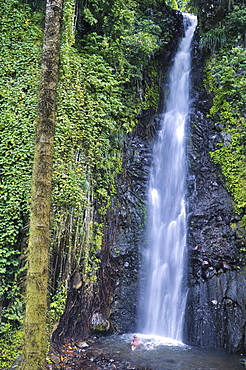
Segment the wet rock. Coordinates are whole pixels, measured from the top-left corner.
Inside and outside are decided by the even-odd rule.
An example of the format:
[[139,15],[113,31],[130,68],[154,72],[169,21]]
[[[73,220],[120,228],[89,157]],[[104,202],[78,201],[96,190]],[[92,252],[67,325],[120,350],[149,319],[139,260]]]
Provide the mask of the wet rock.
[[79,348],[88,348],[89,346],[89,344],[85,341],[79,341],[75,342],[75,345]]
[[9,369],[10,370],[16,370],[20,367],[23,357],[23,355],[20,356],[14,361],[12,365]]
[[105,349],[97,348],[96,344],[92,341],[92,347],[80,349],[72,340],[71,342],[66,344],[65,346],[59,349],[57,353],[53,353],[50,357],[53,356],[57,356],[57,359],[61,357],[63,360],[58,363],[54,363],[54,365],[50,365],[49,369],[57,369],[57,365],[61,369],[84,369],[99,370],[103,369],[107,370],[111,370],[115,369],[120,370],[152,370],[144,364],[137,367],[133,366],[130,361],[122,357],[117,353],[110,353]]
[[188,212],[189,216],[188,223],[189,267],[188,275],[189,289],[187,304],[185,326],[185,341],[190,344],[207,347],[225,347],[230,351],[246,350],[244,340],[244,334],[246,329],[245,294],[246,277],[243,271],[244,266],[240,253],[242,242],[245,238],[245,232],[239,226],[239,219],[233,209],[233,203],[230,195],[226,190],[220,168],[211,161],[209,152],[214,150],[221,139],[227,142],[231,139],[223,133],[218,125],[208,120],[207,115],[210,105],[210,98],[199,83],[203,78],[203,61],[199,53],[198,42],[195,38],[194,58],[193,62],[192,81],[193,89],[191,94],[194,99],[190,114],[190,139],[188,145],[188,180],[187,184]]
[[56,365],[58,365],[61,361],[61,360],[60,356],[53,354],[52,353],[49,357],[52,362]]
[[209,262],[205,260],[206,261],[202,261],[202,267],[203,269],[207,269],[210,265],[210,263]]
[[246,367],[246,358],[242,359],[240,359],[240,363],[245,367]]
[[91,321],[91,324],[93,331],[98,332],[102,332],[106,331],[107,332],[110,328],[110,324],[109,320],[106,319],[101,313],[97,312],[98,313],[93,313]]

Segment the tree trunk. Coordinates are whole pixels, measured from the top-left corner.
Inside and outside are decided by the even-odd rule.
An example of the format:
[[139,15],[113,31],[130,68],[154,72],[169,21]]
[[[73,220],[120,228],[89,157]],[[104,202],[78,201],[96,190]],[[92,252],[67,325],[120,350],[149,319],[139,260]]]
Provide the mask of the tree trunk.
[[48,273],[48,263],[50,236],[51,183],[52,177],[53,148],[56,108],[56,94],[58,79],[59,58],[60,46],[60,31],[62,8],[62,0],[47,0],[46,5],[46,13],[43,45],[42,68],[36,132],[36,137],[32,181],[32,193],[30,223],[30,232],[28,250],[28,269],[27,276],[26,299],[25,336],[24,353],[23,360],[21,368],[27,370],[44,369],[47,349],[46,328],[47,295]]

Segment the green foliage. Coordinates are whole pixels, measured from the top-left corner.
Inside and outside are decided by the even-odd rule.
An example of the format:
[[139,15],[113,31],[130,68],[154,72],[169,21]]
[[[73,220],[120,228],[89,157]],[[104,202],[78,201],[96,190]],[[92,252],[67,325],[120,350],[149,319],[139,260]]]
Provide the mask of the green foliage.
[[20,330],[18,331],[12,331],[9,323],[8,330],[1,336],[0,341],[1,355],[0,366],[3,368],[10,368],[14,361],[14,359],[16,359],[21,355],[23,342],[24,338],[24,332]]
[[[110,2],[111,6],[109,8],[109,2],[100,3],[100,8],[97,1],[89,0],[83,10],[85,16],[81,23],[84,24],[84,30],[82,38],[83,50],[86,49],[88,53],[102,55],[104,59],[110,66],[114,68],[121,83],[138,79],[142,79],[143,70],[155,54],[166,44],[170,41],[174,31],[174,27],[172,21],[168,22],[168,17],[166,14],[166,8],[163,2],[157,1],[151,3],[147,1],[141,2],[133,1],[115,0]],[[88,13],[90,17],[88,20]]]
[[227,31],[228,35],[234,42],[238,42],[242,39],[245,47],[245,42],[246,42],[245,38],[246,36],[245,32],[246,28],[246,5],[241,4],[240,6],[235,6],[233,10],[230,14],[227,15],[225,23],[225,27]]
[[[100,263],[98,254],[102,245],[105,216],[115,193],[115,179],[122,169],[122,158],[121,147],[124,136],[134,128],[138,114],[144,109],[156,108],[159,98],[154,60],[160,49],[170,42],[176,31],[170,11],[163,0],[137,2],[133,0],[90,0],[79,3],[76,39],[74,25],[75,1],[64,0],[63,27],[61,47],[60,77],[58,91],[58,107],[55,142],[52,209],[51,291],[57,291],[50,304],[50,322],[54,321],[61,312],[65,297],[64,285],[75,268],[80,271],[84,283],[88,288],[96,279],[96,273]],[[29,0],[7,0],[0,5],[0,23],[1,27],[0,56],[1,65],[0,76],[0,128],[1,132],[0,153],[0,206],[1,210],[0,229],[0,301],[3,307],[1,331],[5,333],[9,328],[21,325],[23,312],[22,281],[24,273],[25,252],[29,217],[30,184],[41,54],[43,14],[38,13],[44,2]]]
[[235,204],[235,210],[241,215],[244,228],[246,224],[245,208],[246,210],[246,180],[245,157],[246,153],[245,149],[246,129],[245,121],[246,87],[246,78],[245,74],[246,60],[245,49],[240,46],[245,46],[246,2],[228,1],[216,7],[213,0],[207,2],[201,2],[193,1],[203,22],[203,31],[210,27],[210,30],[202,33],[200,47],[205,54],[213,54],[207,62],[206,73],[206,84],[213,97],[213,104],[210,110],[210,116],[221,130],[221,142],[211,156],[215,162],[221,165],[223,175],[225,176],[227,187],[233,197]]
[[235,202],[235,210],[243,216],[244,225],[246,225],[246,218],[245,214],[246,204],[246,175],[245,158],[246,152],[245,148],[246,130],[245,114],[246,98],[246,54],[244,48],[236,47],[229,50],[222,50],[218,55],[214,56],[207,62],[206,75],[207,79],[206,83],[209,90],[214,95],[213,104],[210,110],[210,117],[214,120],[219,123],[222,133],[223,140],[220,145],[220,147],[211,154],[214,161],[221,165],[222,171],[226,179],[228,189],[231,193]]
[[67,294],[67,290],[65,284],[59,282],[56,291],[54,295],[50,294],[50,298],[47,322],[48,320],[48,327],[49,335],[53,328],[53,327],[63,313],[65,306]]
[[1,134],[0,149],[0,211],[1,215],[0,222],[0,300],[5,303],[2,319],[2,326],[9,320],[18,322],[20,319],[16,302],[20,303],[20,289],[16,285],[17,279],[21,276],[17,274],[19,266],[19,257],[21,250],[21,241],[25,233],[28,217],[28,207],[34,130],[33,123],[36,113],[37,91],[39,72],[40,50],[41,40],[40,15],[31,13],[27,6],[19,6],[18,1],[8,0],[0,4],[0,20],[1,30],[0,53],[0,130]]
[[[147,64],[153,54],[154,55],[160,48],[160,42],[161,28],[157,25],[155,25],[153,21],[149,20],[139,20],[136,24],[136,30],[133,35],[129,35],[125,37],[121,35],[121,45],[125,52],[126,64],[130,65],[129,66],[129,74],[133,77],[137,77],[142,78],[142,66]],[[162,44],[165,42],[163,40]]]
[[226,34],[224,28],[215,28],[210,31],[205,33],[202,37],[201,40],[200,45],[199,45],[201,50],[206,53],[213,53],[220,48],[226,44],[227,40]]
[[239,10],[246,5],[246,0],[226,0],[222,1],[214,0],[187,0],[185,6],[186,10],[188,10],[198,15],[200,22],[200,29],[203,34],[210,31],[214,28],[219,27],[224,28],[225,24],[226,17],[233,13],[233,12],[238,13],[234,18],[235,22],[237,25],[234,31],[237,32],[238,30],[238,25],[241,23],[239,27],[243,27],[244,19],[244,12]]
[[[100,262],[96,255],[102,244],[102,236],[103,218],[110,204],[111,199],[115,192],[115,177],[121,170],[121,155],[119,138],[123,132],[131,131],[134,123],[133,118],[135,107],[127,106],[123,95],[124,89],[121,81],[116,78],[115,71],[98,52],[101,39],[96,33],[92,32],[88,38],[91,44],[80,53],[74,46],[71,23],[73,19],[73,1],[69,1],[65,3],[64,16],[66,21],[62,36],[60,80],[58,90],[58,109],[55,140],[55,150],[53,184],[53,201],[54,207],[53,232],[54,236],[52,242],[54,252],[64,256],[65,264],[64,269],[68,271],[79,265],[82,274],[84,283],[88,284],[93,281]],[[93,25],[97,22],[89,22]],[[70,229],[68,234],[66,228]]]
[[222,47],[232,47],[236,43],[245,46],[245,42],[246,14],[246,5],[239,6],[235,6],[227,15],[225,13],[223,18],[221,18],[220,23],[214,28],[206,32],[202,33],[200,45],[201,50],[206,53],[213,53],[217,51]]
[[131,31],[132,33],[134,29],[135,14],[135,10],[137,5],[136,1],[132,0],[124,1],[126,0],[113,0],[110,11],[105,15],[103,29],[106,35],[107,35],[115,41],[120,38],[126,36],[130,35]]
[[20,326],[22,326],[23,320],[24,311],[23,306],[23,298],[20,293],[20,289],[17,283],[17,278],[7,284],[3,285],[4,289],[2,295],[9,304],[2,308],[2,318],[0,328],[0,334],[5,333],[9,331],[9,326],[16,329]]
[[188,12],[192,13],[192,12],[189,8],[189,0],[177,0],[177,7],[180,11],[184,12]]
[[196,14],[197,16],[198,11],[194,4],[193,0],[180,0],[179,2],[178,0],[179,7],[181,11],[193,14]]
[[166,0],[166,4],[169,6],[174,9],[178,9],[179,8],[178,3],[176,0]]
[[[100,263],[98,252],[102,246],[104,217],[115,193],[115,177],[121,170],[122,157],[121,152],[122,137],[134,128],[136,115],[143,109],[157,106],[159,98],[158,88],[155,84],[156,74],[152,71],[148,72],[151,82],[145,85],[143,81],[143,72],[147,70],[151,60],[161,47],[169,41],[174,31],[172,23],[163,14],[162,9],[166,9],[161,2],[157,2],[156,7],[149,17],[144,12],[151,8],[149,4],[145,6],[134,1],[115,0],[102,2],[95,0],[89,0],[81,10],[82,16],[79,20],[76,44],[72,35],[73,29],[73,1],[65,1],[64,15],[65,23],[62,36],[60,80],[58,94],[58,112],[55,142],[55,157],[53,183],[53,199],[54,209],[52,245],[54,254],[63,255],[66,262],[63,270],[70,271],[79,266],[84,283],[90,285],[96,278],[96,272]],[[82,41],[79,37],[81,27],[83,30]]]
[[[63,74],[60,81],[59,91],[58,114],[56,137],[56,147],[54,177],[54,203],[64,207],[68,205],[76,207],[76,198],[83,202],[87,199],[86,195],[89,182],[93,185],[96,194],[103,204],[107,199],[115,171],[119,171],[121,163],[117,151],[120,145],[114,137],[123,128],[131,130],[131,122],[123,108],[120,93],[119,84],[113,77],[112,69],[106,64],[102,58],[94,55],[80,55],[71,49],[69,53],[69,67],[66,63],[65,50],[62,59],[62,66]],[[69,168],[66,163],[70,163]]]
[[[110,200],[115,191],[114,186],[115,175],[121,171],[121,158],[119,144],[117,138],[121,131],[131,129],[131,120],[128,110],[123,108],[119,84],[113,76],[112,70],[102,58],[94,55],[81,55],[71,48],[67,50],[70,59],[66,59],[66,53],[64,49],[61,65],[62,71],[59,88],[58,115],[55,142],[55,156],[53,184],[53,202],[60,215],[67,212],[73,212],[74,234],[81,220],[81,215],[87,216],[86,208],[94,206],[91,202],[97,202],[97,212],[104,215],[110,204]],[[84,268],[89,276],[88,266],[96,268],[97,262],[94,257],[93,239],[98,245],[97,226],[87,227],[93,221],[94,217],[93,211],[86,221],[87,225],[82,221],[80,233],[85,234],[82,253],[84,260]],[[76,250],[81,248],[80,239],[73,241],[74,254],[80,256],[80,252]],[[56,216],[54,220],[55,226],[58,230],[60,223]]]

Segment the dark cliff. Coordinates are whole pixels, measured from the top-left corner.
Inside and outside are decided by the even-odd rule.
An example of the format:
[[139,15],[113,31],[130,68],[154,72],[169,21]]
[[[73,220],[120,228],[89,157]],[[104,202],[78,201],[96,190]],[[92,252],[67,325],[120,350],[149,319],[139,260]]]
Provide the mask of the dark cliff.
[[188,191],[188,239],[189,257],[188,278],[189,290],[186,315],[185,338],[189,344],[210,347],[226,347],[229,351],[241,350],[245,349],[245,288],[246,278],[240,248],[244,246],[245,240],[245,235],[238,222],[240,218],[233,210],[232,198],[228,193],[219,167],[212,162],[209,152],[213,150],[220,138],[218,127],[206,118],[210,104],[211,99],[203,87],[203,61],[199,53],[197,37],[194,44],[192,80],[192,91],[191,96],[193,103],[190,115],[188,151],[188,163],[189,173],[187,181]]

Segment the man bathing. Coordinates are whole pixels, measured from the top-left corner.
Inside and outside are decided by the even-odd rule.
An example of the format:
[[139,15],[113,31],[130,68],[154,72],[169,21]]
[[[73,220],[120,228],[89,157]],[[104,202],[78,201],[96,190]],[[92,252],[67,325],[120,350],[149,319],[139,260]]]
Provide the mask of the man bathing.
[[139,349],[141,348],[142,349],[146,348],[144,344],[138,339],[136,335],[134,335],[133,340],[131,343],[132,350]]

